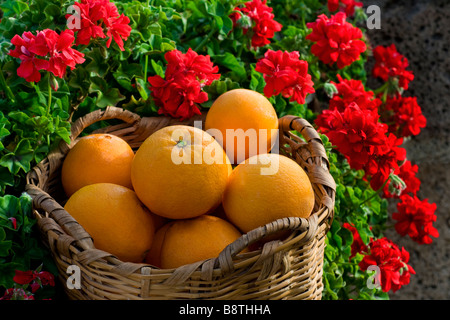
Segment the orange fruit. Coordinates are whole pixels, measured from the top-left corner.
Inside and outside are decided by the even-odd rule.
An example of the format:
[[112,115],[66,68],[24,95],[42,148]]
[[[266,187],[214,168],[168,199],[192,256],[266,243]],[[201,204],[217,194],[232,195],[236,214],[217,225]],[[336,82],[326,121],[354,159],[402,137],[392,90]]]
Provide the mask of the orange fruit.
[[230,176],[223,198],[223,206],[228,220],[245,233],[253,229],[284,217],[309,217],[314,207],[314,192],[309,178],[304,170],[293,160],[285,156],[276,154],[265,154],[251,157],[236,167]]
[[131,167],[131,177],[134,190],[140,199],[152,213],[171,219],[183,219],[192,218],[210,212],[220,205],[223,193],[225,189],[228,177],[232,170],[230,162],[221,146],[208,134],[199,128],[181,125],[175,125],[160,129],[147,138],[142,144],[137,151]]
[[145,260],[146,262],[165,269],[176,268],[180,266],[211,258],[217,257],[222,250],[228,245],[240,237],[242,235],[237,228],[230,223],[217,217],[209,215],[204,215],[190,219],[175,220],[167,224],[157,231],[155,235],[155,241]]
[[92,236],[96,248],[105,251],[114,255],[123,261],[132,262],[142,262],[150,248],[153,240],[155,230],[154,221],[151,214],[140,201],[133,190],[119,185],[107,183],[99,183],[86,186],[73,193],[63,208]]
[[[205,126],[205,130],[214,136],[218,142],[222,145],[233,164],[238,164],[253,155],[269,153],[277,139],[278,131],[278,120],[276,112],[269,100],[263,95],[255,91],[247,89],[233,89],[219,96],[214,102],[206,115]],[[220,133],[219,135],[213,134],[213,129]],[[231,130],[227,136],[227,130]]]
[[92,134],[83,137],[76,143],[68,153],[62,165],[61,179],[64,190],[69,197],[76,191],[84,186],[95,183],[112,183],[132,188],[131,179],[131,163],[134,156],[134,152],[128,143],[120,137],[109,134]]
[[151,247],[146,256],[144,262],[145,262],[152,265],[157,267],[161,267],[161,250],[165,237],[167,231],[171,225],[174,221],[183,221],[181,220],[173,220],[170,222],[165,224],[156,230],[152,243]]

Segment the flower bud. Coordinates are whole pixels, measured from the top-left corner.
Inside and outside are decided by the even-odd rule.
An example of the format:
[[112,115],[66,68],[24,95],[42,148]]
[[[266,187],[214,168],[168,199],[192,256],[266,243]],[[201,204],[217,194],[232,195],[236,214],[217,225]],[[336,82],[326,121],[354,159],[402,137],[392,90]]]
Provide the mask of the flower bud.
[[324,88],[325,92],[330,99],[333,98],[334,95],[338,93],[338,91],[336,87],[333,83],[327,82],[324,84]]
[[400,196],[404,189],[405,190],[406,189],[406,185],[402,179],[397,175],[393,174],[391,174],[390,176],[389,189],[389,193],[393,194],[394,195]]

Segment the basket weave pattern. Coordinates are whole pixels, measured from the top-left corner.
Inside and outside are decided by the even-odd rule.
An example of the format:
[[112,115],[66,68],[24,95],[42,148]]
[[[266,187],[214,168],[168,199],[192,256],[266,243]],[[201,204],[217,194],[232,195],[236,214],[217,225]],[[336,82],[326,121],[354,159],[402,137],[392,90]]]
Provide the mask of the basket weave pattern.
[[[117,125],[111,125],[96,131],[117,135],[127,141],[135,151],[149,135],[163,127],[176,124],[193,125],[194,121],[204,121],[204,115],[194,117],[184,122],[166,117],[142,117],[120,108],[109,107],[102,110],[97,110],[75,121],[72,126],[70,146],[63,142],[27,174],[26,192],[33,198],[33,208],[44,243],[48,245],[59,271],[59,276],[70,299],[108,300],[181,299],[273,300],[284,299],[321,299],[323,287],[322,275],[325,240],[334,212],[335,183],[329,172],[328,160],[320,137],[311,125],[303,119],[292,116],[282,117],[279,121],[280,137],[279,144],[281,153],[295,160],[307,173],[312,183],[315,194],[315,205],[310,218],[284,218],[255,229],[243,235],[224,249],[218,257],[179,267],[175,269],[159,269],[147,264],[123,262],[107,252],[95,248],[92,238],[63,208],[66,199],[61,185],[60,170],[65,156],[84,130],[94,123],[105,120],[118,119],[124,122]],[[70,289],[66,286],[68,266],[79,266],[81,273],[81,289]],[[282,230],[289,230],[289,237],[280,240],[267,241],[260,249],[239,253],[245,248]]]

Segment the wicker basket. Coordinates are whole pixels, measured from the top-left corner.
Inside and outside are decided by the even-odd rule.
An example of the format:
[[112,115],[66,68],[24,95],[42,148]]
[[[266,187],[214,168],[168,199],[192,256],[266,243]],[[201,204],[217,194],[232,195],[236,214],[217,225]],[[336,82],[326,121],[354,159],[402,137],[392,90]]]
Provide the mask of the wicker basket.
[[[63,143],[27,174],[26,192],[33,198],[33,208],[43,240],[49,247],[59,270],[59,275],[69,299],[110,300],[178,299],[261,300],[296,299],[321,299],[323,287],[322,276],[325,238],[334,214],[335,183],[328,170],[328,160],[320,137],[308,122],[298,117],[286,116],[280,119],[280,152],[292,158],[305,169],[313,185],[316,200],[313,214],[308,218],[287,218],[278,220],[244,234],[220,253],[218,257],[172,269],[162,269],[146,264],[123,262],[107,252],[95,248],[92,238],[63,208],[66,199],[60,182],[60,169],[65,156],[81,133],[91,125],[102,120],[119,119],[123,121],[116,125],[111,125],[96,131],[109,133],[122,137],[136,150],[147,137],[160,128],[181,122],[167,117],[142,117],[121,108],[109,107],[102,110],[97,110],[79,119],[72,124],[71,146]],[[69,289],[66,285],[67,280],[72,274],[67,271],[70,265],[78,266],[81,273],[81,289]],[[266,241],[262,247],[237,254],[251,245],[282,230],[288,230],[288,238]],[[191,125],[197,120],[204,120],[204,114],[181,123]],[[304,138],[294,135],[295,131]]]

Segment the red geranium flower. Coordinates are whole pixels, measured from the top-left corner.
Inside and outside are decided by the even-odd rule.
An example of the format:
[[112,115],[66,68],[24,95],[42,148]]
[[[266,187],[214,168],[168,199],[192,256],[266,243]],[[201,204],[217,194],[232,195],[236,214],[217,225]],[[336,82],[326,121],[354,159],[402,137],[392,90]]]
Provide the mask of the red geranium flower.
[[155,103],[160,107],[157,113],[168,115],[182,120],[190,118],[196,114],[201,114],[197,104],[206,102],[208,99],[208,94],[202,90],[205,85],[209,85],[215,80],[219,79],[218,67],[213,65],[209,56],[203,56],[199,55],[190,48],[186,54],[181,53],[178,49],[166,53],[165,58],[168,63],[165,73],[165,79],[158,75],[149,77],[148,80],[150,84]]
[[338,68],[340,69],[351,64],[355,61],[359,59],[361,53],[366,50],[366,43],[360,39],[364,36],[361,30],[350,23],[346,21],[346,13],[340,12],[330,18],[322,13],[315,22],[307,23],[307,27],[312,29],[312,32],[305,38],[315,43],[311,46],[311,52],[319,58],[324,63],[330,65],[336,63]]
[[[72,29],[77,32],[76,45],[88,45],[92,39],[109,37],[105,45],[109,48],[113,39],[121,50],[124,51],[124,40],[127,40],[131,32],[130,19],[123,14],[120,15],[115,4],[109,0],[82,0],[79,2],[75,2],[74,6],[76,6],[80,9],[81,27]],[[70,15],[66,15],[67,19]]]
[[[252,26],[251,28],[252,34],[251,42],[253,47],[261,47],[270,43],[270,39],[274,37],[275,33],[280,31],[282,29],[282,25],[276,21],[274,19],[273,9],[266,5],[267,0],[262,1],[260,0],[255,0],[244,3],[244,7],[238,7],[234,9],[238,11],[229,16],[233,20],[234,26],[241,18],[241,14],[243,14],[250,18]],[[248,27],[244,27],[244,32],[248,32]]]
[[82,64],[85,60],[82,53],[72,48],[75,38],[72,30],[64,30],[59,36],[57,32],[49,29],[45,29],[37,34],[35,43],[36,47],[43,48],[47,48],[49,55],[49,65],[47,70],[51,72],[58,77],[63,78],[66,72],[67,67],[69,67],[73,70],[77,64]]
[[[36,38],[31,32],[24,32],[21,38],[19,35],[15,35],[11,40],[11,43],[16,47],[12,50],[10,50],[9,55],[13,57],[21,59],[21,63],[17,70],[17,75],[23,78],[29,82],[39,82],[41,78],[40,70],[45,70],[48,68],[49,64],[47,60],[37,57],[35,52],[31,49],[35,46],[34,45]],[[45,52],[39,52],[44,56],[48,54],[48,48],[45,48]]]
[[397,221],[395,228],[398,233],[402,236],[408,235],[412,240],[420,244],[430,244],[433,239],[429,236],[436,237],[440,236],[438,230],[432,225],[436,220],[435,211],[437,207],[435,203],[430,204],[427,199],[421,201],[417,196],[412,196],[405,194],[400,197],[401,202],[397,203],[397,208],[398,212],[392,214],[392,218]]
[[120,50],[124,51],[124,40],[127,41],[132,29],[130,25],[129,27],[130,19],[123,14],[119,15],[116,6],[110,2],[107,7],[110,10],[107,10],[107,18],[108,19],[104,20],[106,27],[107,31],[107,35],[109,38],[106,43],[107,48],[109,48],[112,41],[114,39],[120,49]]
[[393,134],[389,134],[387,137],[383,146],[378,152],[371,155],[364,168],[366,176],[371,176],[370,180],[370,184],[374,191],[381,188],[388,179],[391,173],[398,169],[400,164],[406,160],[406,149],[400,147],[403,142],[403,138],[398,138]]
[[21,288],[10,288],[6,289],[4,294],[0,299],[1,300],[35,300],[33,295]]
[[299,59],[300,55],[297,51],[292,52],[268,50],[263,58],[258,61],[256,65],[255,70],[264,74],[266,85],[264,89],[264,94],[269,98],[274,95],[282,94],[283,97],[291,97],[290,101],[296,101],[300,104],[304,104],[306,95],[315,92],[313,85],[314,84],[308,72],[308,62]]
[[393,44],[387,47],[381,45],[376,47],[373,51],[373,55],[375,60],[375,64],[373,68],[372,73],[374,77],[378,77],[387,82],[390,78],[397,78],[399,87],[407,90],[410,82],[415,78],[412,72],[406,70],[409,64],[407,58],[398,52],[396,46]]
[[337,110],[324,110],[317,118],[315,122],[319,126],[319,130],[326,135],[336,147],[338,151],[344,155],[353,169],[359,170],[364,168],[369,160],[374,156],[386,152],[386,139],[387,126],[378,121],[378,115],[361,109],[356,103],[351,103],[342,113]]
[[332,81],[331,83],[335,85],[337,92],[331,99],[329,105],[329,109],[332,110],[336,109],[340,112],[343,112],[347,106],[353,102],[355,102],[362,110],[366,110],[371,112],[378,113],[378,107],[382,104],[381,100],[375,97],[373,91],[366,91],[363,82],[360,80],[356,80],[352,79],[348,80],[341,77],[341,75],[337,75],[339,82],[337,83]]
[[390,117],[386,121],[390,123],[389,127],[389,131],[403,137],[415,136],[419,134],[422,128],[426,127],[427,121],[423,114],[420,106],[418,105],[416,97],[408,97],[398,96],[396,97],[388,98],[384,107],[385,112],[389,113]]
[[67,67],[74,69],[76,65],[84,62],[84,54],[72,48],[74,39],[73,30],[64,30],[61,34],[49,29],[37,32],[36,37],[29,32],[24,33],[22,39],[17,35],[10,41],[16,46],[15,50],[11,50],[9,54],[22,60],[21,64],[17,71],[18,75],[26,79],[24,80],[36,82],[40,81],[41,77],[38,70],[46,70],[51,72],[58,77],[63,78],[66,72]]
[[[411,161],[407,160],[398,168],[394,170],[394,174],[400,178],[405,184],[405,188],[401,189],[399,185],[391,185],[394,183],[391,181],[386,185],[383,191],[383,196],[386,198],[398,198],[400,195],[409,193],[413,195],[417,195],[416,194],[420,188],[421,181],[415,176],[418,172],[418,166],[411,163]],[[397,189],[393,192],[392,189]]]
[[360,2],[356,2],[355,0],[328,0],[327,6],[329,11],[332,12],[340,11],[345,12],[347,16],[351,16],[354,15],[355,9],[355,7],[362,7],[364,3]]
[[[78,7],[81,19],[80,24],[81,24],[79,29],[74,28],[73,30],[77,32],[76,45],[88,45],[92,39],[99,38],[105,38],[106,36],[103,31],[102,20],[105,15],[105,7],[103,1],[94,1],[82,0],[84,1],[74,3],[74,6]],[[70,17],[70,15],[66,15],[66,18]]]
[[196,114],[201,114],[197,104],[206,102],[208,99],[208,94],[202,90],[201,86],[197,79],[191,74],[186,75],[180,75],[172,78],[168,81],[150,76],[148,80],[152,87],[152,95],[154,98],[156,104],[161,106],[157,113],[168,115],[182,120],[190,118]]
[[220,79],[220,74],[217,73],[219,70],[218,66],[214,66],[209,55],[200,55],[198,54],[190,48],[185,54],[178,50],[173,50],[166,53],[165,58],[167,62],[167,67],[165,73],[166,79],[169,79],[177,75],[182,74],[186,75],[191,74],[204,86],[209,85],[215,80]]
[[34,280],[35,278],[36,280],[36,273],[33,271],[32,270],[26,271],[15,270],[15,276],[13,277],[13,281],[19,284],[25,285],[23,284],[28,284]]
[[13,281],[19,284],[23,285],[30,284],[31,289],[33,293],[37,291],[42,285],[46,285],[55,286],[54,277],[50,272],[44,271],[37,272],[33,270],[25,271],[15,270],[15,276],[13,277]]
[[400,250],[397,245],[387,238],[382,238],[372,241],[369,245],[369,252],[359,264],[360,269],[363,271],[367,270],[369,266],[377,266],[380,270],[380,274],[378,274],[381,283],[381,287],[384,292],[392,291],[395,292],[400,289],[403,285],[407,285],[410,281],[410,275],[415,273],[414,269],[408,264],[409,260],[409,253],[403,248]]

